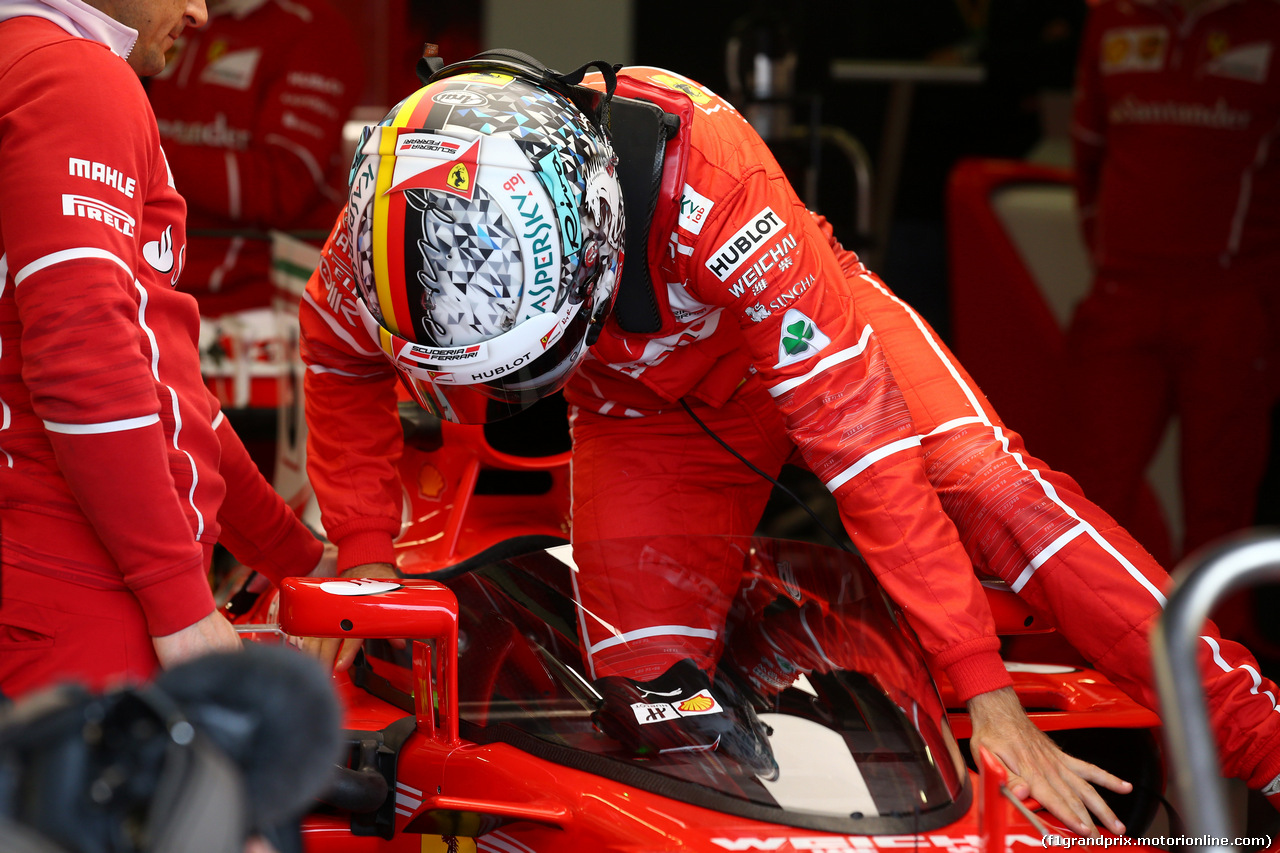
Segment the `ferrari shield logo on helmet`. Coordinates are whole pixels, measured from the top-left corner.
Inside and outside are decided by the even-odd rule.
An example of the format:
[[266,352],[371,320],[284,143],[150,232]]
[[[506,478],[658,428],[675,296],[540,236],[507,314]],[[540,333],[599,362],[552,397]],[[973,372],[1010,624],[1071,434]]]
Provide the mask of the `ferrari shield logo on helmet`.
[[446,183],[448,188],[461,195],[469,195],[471,191],[472,182],[470,173],[464,163],[457,163],[450,169]]
[[386,194],[401,192],[412,189],[419,189],[446,192],[469,201],[473,200],[477,174],[480,144],[483,137],[478,137],[468,146],[460,152],[456,159],[444,162],[407,177],[387,189]]

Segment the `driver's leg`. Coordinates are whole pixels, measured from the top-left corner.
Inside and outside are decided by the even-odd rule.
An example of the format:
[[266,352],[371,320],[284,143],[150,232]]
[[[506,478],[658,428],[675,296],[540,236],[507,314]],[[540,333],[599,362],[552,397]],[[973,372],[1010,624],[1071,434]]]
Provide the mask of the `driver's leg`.
[[[652,542],[656,537],[679,535],[749,535],[755,530],[772,486],[710,438],[679,405],[641,418],[606,417],[579,408],[573,411],[572,538],[576,546],[594,540],[634,537],[635,561],[622,560],[615,547],[607,560],[581,562],[575,576],[582,605],[589,673],[593,677],[616,674],[641,679],[652,678],[680,659],[692,658],[703,671],[711,672],[723,642],[722,634],[728,605],[740,579],[742,561],[704,543]],[[772,401],[758,382],[746,382],[726,405],[716,410],[691,400],[694,411],[717,435],[762,470],[775,477],[792,449]],[[654,558],[656,548],[664,549],[661,559]]]

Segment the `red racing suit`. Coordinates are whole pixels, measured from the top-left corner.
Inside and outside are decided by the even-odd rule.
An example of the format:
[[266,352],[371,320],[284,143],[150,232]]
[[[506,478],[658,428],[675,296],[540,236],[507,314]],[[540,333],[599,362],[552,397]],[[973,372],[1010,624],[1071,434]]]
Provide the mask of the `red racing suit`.
[[[860,264],[798,200],[764,143],[728,104],[689,80],[657,69],[629,68],[620,72],[618,94],[651,100],[681,117],[681,136],[669,146],[647,259],[658,288],[665,328],[650,336],[628,334],[612,320],[566,388],[573,423],[573,534],[576,541],[664,533],[751,533],[761,516],[771,486],[706,435],[680,406],[682,400],[724,440],[760,468],[774,474],[795,450],[832,492],[854,544],[905,612],[932,663],[947,673],[963,699],[1007,685],[991,616],[972,565],[1004,578],[1068,632],[1068,638],[1149,705],[1154,704],[1144,630],[1159,612],[1166,575],[1110,519],[1078,495],[1074,483],[1026,454],[1017,435],[1007,431],[927,325]],[[304,357],[308,362],[309,468],[330,536],[340,545],[340,565],[392,560],[391,538],[399,529],[398,484],[390,461],[399,443],[392,370],[355,316],[350,248],[340,222],[303,304]],[[709,668],[719,652],[724,600],[735,582],[727,567],[708,564],[708,600],[656,584],[642,595],[611,596],[608,579],[578,566],[579,594],[593,624],[583,624],[592,676],[622,674],[643,679],[686,656]],[[1275,703],[1250,691],[1256,669],[1246,652],[1208,636],[1232,664],[1213,674],[1211,690],[1231,769],[1260,787],[1280,772]]]
[[1273,140],[1280,126],[1280,5],[1272,0],[1233,0],[1204,4],[1189,14],[1175,0],[1126,0],[1100,3],[1092,11],[1080,55],[1073,129],[1078,195],[1084,230],[1097,269],[1092,289],[1077,310],[1068,338],[1071,387],[1078,396],[1072,416],[1080,420],[1079,456],[1068,465],[1090,496],[1123,523],[1133,516],[1147,468],[1172,417],[1179,418],[1181,491],[1186,551],[1254,523],[1255,499],[1266,461],[1271,399],[1265,391],[1271,344],[1261,297],[1276,291],[1280,265],[1280,165]]
[[[265,230],[326,230],[343,202],[349,163],[340,162],[342,130],[363,88],[363,62],[349,22],[326,0],[237,3],[230,9],[211,9],[208,25],[200,30],[185,30],[163,72],[147,81],[147,89],[177,185],[189,205],[188,227],[193,232],[181,288],[197,295],[202,315],[210,316],[271,305],[271,246]],[[240,231],[238,235],[211,236],[199,232]]]
[[174,290],[185,252],[184,202],[175,189],[142,86],[124,60],[137,34],[84,4],[62,3],[33,13],[33,3],[0,2],[0,158],[23,167],[0,170],[0,597],[0,690],[11,696],[58,678],[78,677],[97,687],[122,675],[145,678],[157,665],[149,637],[171,634],[208,615],[215,607],[206,575],[209,549],[221,537],[237,555],[274,578],[311,571],[322,548],[264,482],[201,381],[195,341],[198,321],[194,298]]

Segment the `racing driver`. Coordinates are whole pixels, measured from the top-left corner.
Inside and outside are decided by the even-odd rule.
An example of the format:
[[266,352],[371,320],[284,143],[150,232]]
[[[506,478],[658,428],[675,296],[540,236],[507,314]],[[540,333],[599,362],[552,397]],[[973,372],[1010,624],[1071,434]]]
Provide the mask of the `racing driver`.
[[[563,387],[573,433],[572,514],[574,541],[689,533],[751,534],[772,486],[719,445],[717,438],[771,476],[794,454],[827,485],[855,546],[908,617],[935,669],[946,673],[972,713],[974,737],[1008,765],[1013,793],[1033,796],[1078,833],[1097,835],[1089,811],[1117,834],[1125,830],[1093,786],[1128,792],[1130,784],[1061,751],[1024,716],[998,652],[993,620],[974,569],[1003,579],[1100,670],[1147,707],[1156,707],[1147,634],[1169,588],[1169,576],[1068,478],[1028,454],[925,322],[833,238],[829,226],[805,209],[762,140],[725,100],[678,74],[644,66],[557,75],[521,53],[492,51],[442,69],[422,66],[427,85],[403,101],[363,140],[353,165],[349,204],[332,232],[301,308],[310,473],[341,568],[389,575],[401,519],[395,384],[398,378],[421,405],[446,420],[475,423],[503,417]],[[710,674],[722,644],[714,607],[658,585],[644,601],[611,596],[608,574],[579,567],[579,600],[612,629],[583,624],[590,677],[651,681],[688,658]],[[1227,773],[1270,792],[1280,771],[1280,713],[1251,656],[1207,625],[1203,643],[1208,695]]]

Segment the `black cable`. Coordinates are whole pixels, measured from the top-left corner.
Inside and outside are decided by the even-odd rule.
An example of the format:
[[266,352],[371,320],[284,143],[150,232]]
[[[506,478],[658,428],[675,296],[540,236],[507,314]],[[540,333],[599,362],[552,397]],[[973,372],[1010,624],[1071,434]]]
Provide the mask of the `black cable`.
[[759,468],[737,451],[710,429],[693,411],[685,400],[681,399],[680,404],[694,421],[702,429],[715,441],[754,472],[766,480],[789,497],[812,518],[815,523],[842,549],[850,553],[855,553],[842,538],[838,536],[826,525],[806,502],[779,481]]

